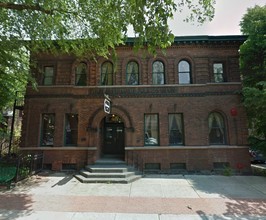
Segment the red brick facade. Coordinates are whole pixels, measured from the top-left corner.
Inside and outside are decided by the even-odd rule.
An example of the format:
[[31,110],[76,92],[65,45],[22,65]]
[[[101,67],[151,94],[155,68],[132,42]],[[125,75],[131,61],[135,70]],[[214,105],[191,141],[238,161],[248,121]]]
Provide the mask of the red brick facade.
[[[213,170],[221,164],[227,164],[233,169],[242,168],[246,171],[250,171],[250,164],[247,145],[247,125],[245,112],[241,104],[239,92],[241,88],[238,55],[239,46],[244,42],[245,38],[241,36],[209,37],[197,37],[184,37],[176,38],[175,43],[163,53],[159,51],[156,57],[142,50],[135,53],[130,44],[116,48],[117,56],[115,60],[110,59],[98,58],[96,62],[87,58],[81,61],[86,64],[86,86],[75,86],[75,75],[76,67],[80,62],[73,56],[68,55],[54,56],[47,54],[39,54],[33,58],[37,61],[40,70],[45,66],[52,66],[54,70],[52,85],[42,85],[42,76],[39,71],[33,70],[39,84],[37,92],[28,86],[25,103],[21,146],[21,150],[32,152],[44,152],[44,164],[55,170],[60,170],[67,166],[72,165],[79,169],[88,164],[93,163],[109,150],[105,147],[105,138],[108,132],[105,128],[109,124],[105,122],[106,114],[103,109],[104,94],[108,94],[111,99],[111,114],[119,117],[123,130],[118,130],[124,137],[117,136],[121,141],[115,140],[117,145],[124,146],[121,152],[125,160],[130,164],[137,164],[141,168],[147,168],[149,164],[157,164],[162,171],[181,166],[188,171]],[[225,131],[221,131],[225,141],[219,145],[210,143],[210,116],[211,112],[217,112],[223,119]],[[147,147],[144,140],[145,126],[145,115],[156,114],[158,118],[158,133],[157,144]],[[169,114],[182,114],[182,144],[173,145],[169,143]],[[78,116],[77,140],[75,145],[65,146],[65,140],[66,114],[74,114]],[[53,114],[54,120],[53,129],[54,129],[52,146],[42,146],[41,141],[43,130],[42,120],[43,114]],[[101,85],[102,64],[108,60],[114,65],[113,85]],[[128,85],[126,76],[127,66],[130,61],[136,62],[139,68],[138,85]],[[179,64],[183,59],[190,64],[190,84],[179,84]],[[153,64],[156,60],[164,64],[164,84],[153,85]],[[213,68],[214,63],[222,63],[223,69],[224,82],[215,82]]]

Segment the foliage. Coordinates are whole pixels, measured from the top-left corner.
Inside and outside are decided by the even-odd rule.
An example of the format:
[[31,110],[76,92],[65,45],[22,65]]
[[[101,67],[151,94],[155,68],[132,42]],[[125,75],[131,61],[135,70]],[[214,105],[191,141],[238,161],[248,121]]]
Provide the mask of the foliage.
[[[25,86],[27,82],[29,77],[28,72],[28,56],[20,41],[12,41],[3,39],[0,37],[0,83],[0,112],[2,113],[2,111],[5,110],[4,107],[8,107],[12,105],[14,101],[16,91],[25,91]],[[1,114],[0,119],[3,115]]]
[[249,86],[245,86],[242,90],[242,91],[244,98],[244,105],[246,108],[250,123],[251,132],[251,136],[252,135],[260,137],[266,137],[266,85],[266,81],[262,81],[258,83],[253,87]]
[[256,166],[252,166],[251,168],[254,175],[258,176],[262,176],[266,177],[266,169],[261,168],[263,167]]
[[[181,10],[185,7],[189,8],[192,14],[188,16],[188,21],[195,20],[201,23],[213,17],[215,0],[199,0],[195,1],[187,0],[120,0],[75,0],[71,1],[65,0],[48,1],[44,0],[4,0],[0,2],[0,61],[1,65],[0,70],[0,111],[5,107],[10,105],[14,99],[15,91],[24,89],[28,81],[34,82],[30,76],[28,68],[28,51],[45,50],[55,53],[60,46],[61,51],[74,54],[78,56],[108,56],[113,48],[117,45],[123,43],[130,29],[132,28],[136,41],[134,42],[137,48],[145,46],[148,46],[150,52],[154,52],[156,48],[165,48],[173,42],[174,37],[169,28],[167,23],[177,9]],[[55,39],[58,44],[53,44]]]
[[253,136],[250,136],[248,142],[249,140],[249,142],[253,149],[258,150],[262,153],[264,154],[262,155],[266,155],[266,139],[260,139]]
[[265,50],[266,52],[266,36],[265,38],[266,30],[266,6],[261,7],[256,5],[254,8],[250,8],[244,16],[240,24],[241,26],[241,30],[244,34],[249,35],[247,41],[241,46],[240,51],[241,58],[240,61],[240,67],[244,78],[243,82],[245,86],[256,87],[258,88],[262,85],[256,84],[262,81],[265,81],[266,77],[265,71],[266,69]]
[[223,175],[226,176],[232,176],[233,172],[232,168],[229,166],[225,166],[223,171]]
[[[266,67],[266,61],[265,57],[266,53],[266,6],[255,6],[254,8],[250,8],[244,16],[240,24],[241,26],[241,30],[244,34],[248,35],[248,39],[240,48],[240,68],[243,75],[243,103],[246,108],[248,116],[251,131],[251,135],[259,140],[263,141],[266,137]],[[266,149],[265,141],[264,142],[264,146]],[[254,144],[252,140],[250,144]]]

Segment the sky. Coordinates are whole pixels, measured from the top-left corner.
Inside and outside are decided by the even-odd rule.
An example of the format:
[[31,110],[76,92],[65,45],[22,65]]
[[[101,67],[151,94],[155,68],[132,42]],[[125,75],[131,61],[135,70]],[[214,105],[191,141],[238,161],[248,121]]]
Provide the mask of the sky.
[[253,6],[258,5],[262,6],[266,4],[266,0],[216,0],[215,9],[215,14],[214,19],[210,22],[205,22],[203,25],[199,26],[196,24],[187,23],[182,21],[185,17],[185,11],[180,17],[180,13],[176,12],[174,16],[174,20],[169,21],[170,28],[175,36],[179,36],[202,35],[240,35],[241,33],[239,24],[242,19],[243,15],[247,12],[247,8],[255,7]]

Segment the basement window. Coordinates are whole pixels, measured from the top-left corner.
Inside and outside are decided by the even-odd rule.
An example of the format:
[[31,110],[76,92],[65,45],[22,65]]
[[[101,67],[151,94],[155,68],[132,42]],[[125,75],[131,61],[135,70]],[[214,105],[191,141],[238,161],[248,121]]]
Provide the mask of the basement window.
[[71,170],[77,170],[77,168],[76,164],[64,164],[63,162],[62,166],[62,170],[66,171]]
[[213,168],[216,170],[222,170],[226,168],[230,167],[230,163],[228,162],[214,162],[213,164]]
[[173,170],[186,170],[186,163],[170,163],[170,169]]
[[145,168],[144,166],[145,172],[146,173],[159,173],[161,169],[161,164],[159,163],[145,163]]

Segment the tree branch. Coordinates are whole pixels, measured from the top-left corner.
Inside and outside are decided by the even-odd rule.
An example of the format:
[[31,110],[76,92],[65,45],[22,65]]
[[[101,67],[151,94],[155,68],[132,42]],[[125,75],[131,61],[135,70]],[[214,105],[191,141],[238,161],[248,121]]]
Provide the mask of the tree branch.
[[47,10],[43,8],[39,5],[38,4],[32,5],[21,4],[7,3],[0,2],[0,8],[2,8],[14,10],[20,11],[24,10],[39,11],[46,14],[53,14],[53,10]]

